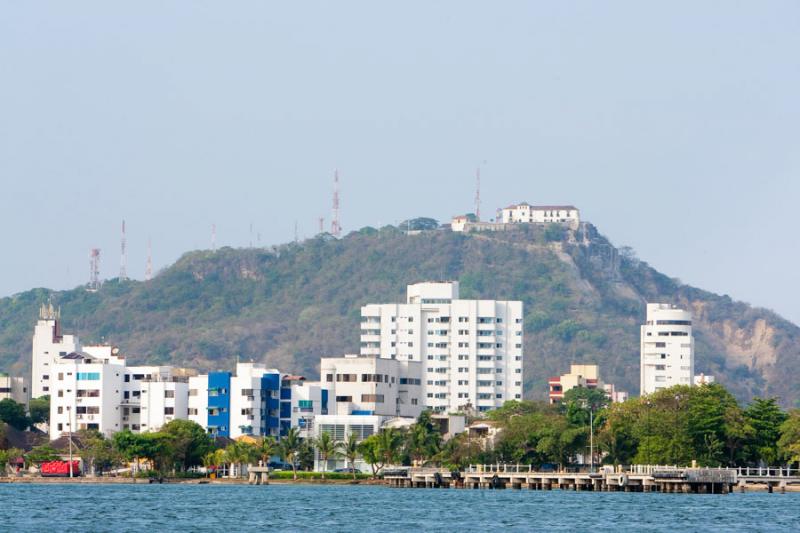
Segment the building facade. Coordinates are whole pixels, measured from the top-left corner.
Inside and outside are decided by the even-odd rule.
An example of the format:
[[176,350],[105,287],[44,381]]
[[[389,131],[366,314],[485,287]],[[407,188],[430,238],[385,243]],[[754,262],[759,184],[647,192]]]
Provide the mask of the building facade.
[[57,363],[61,357],[80,350],[80,343],[77,336],[62,334],[60,326],[60,310],[54,308],[52,304],[43,304],[40,309],[38,322],[35,327],[32,343],[31,398],[37,398],[51,394],[50,388],[52,372],[52,366]]
[[422,389],[420,376],[422,365],[417,361],[401,361],[373,356],[347,355],[343,357],[331,358],[322,358],[320,363],[321,385],[327,389],[333,405],[328,414],[341,416],[358,415],[368,416],[375,415],[383,416],[416,417],[423,411]]
[[4,399],[10,399],[27,407],[29,403],[31,390],[27,379],[23,377],[15,377],[5,373],[0,373],[0,402]]
[[575,229],[580,225],[580,216],[579,211],[576,207],[569,205],[555,205],[533,206],[524,202],[523,203],[512,205],[502,209],[502,222],[506,224],[533,223],[539,223],[543,224],[552,223],[556,223],[563,224]]
[[656,303],[648,303],[646,321],[641,327],[640,372],[640,390],[642,395],[652,393],[676,385],[692,385],[694,375],[694,344],[692,332],[692,317],[690,312],[668,304]]
[[435,411],[458,411],[468,408],[485,411],[499,407],[507,400],[520,400],[523,395],[523,309],[521,301],[473,300],[459,299],[459,282],[426,282],[408,286],[406,304],[371,304],[361,308],[361,355],[392,359],[402,363],[421,363],[420,378],[425,406]]
[[592,364],[571,364],[569,373],[549,378],[548,382],[549,388],[548,398],[550,404],[556,404],[562,401],[565,393],[574,388],[578,387],[603,390],[612,402],[616,402],[625,401],[628,396],[627,392],[621,391],[617,391],[614,384],[604,383],[600,378],[598,365]]

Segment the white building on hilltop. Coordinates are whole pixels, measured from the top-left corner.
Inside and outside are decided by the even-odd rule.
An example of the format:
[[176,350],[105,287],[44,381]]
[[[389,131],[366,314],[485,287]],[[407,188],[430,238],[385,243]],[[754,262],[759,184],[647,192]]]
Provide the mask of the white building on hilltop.
[[578,227],[580,220],[579,210],[575,207],[570,205],[553,205],[533,206],[524,202],[523,203],[512,205],[502,209],[502,222],[506,224],[525,223],[556,223],[565,224],[574,229]]
[[676,385],[692,385],[694,376],[694,343],[692,333],[692,317],[690,312],[668,304],[647,303],[646,323],[641,328],[640,394],[644,395]]
[[469,406],[482,412],[499,407],[506,401],[522,398],[523,367],[523,307],[521,301],[473,300],[459,300],[459,282],[427,282],[408,285],[406,304],[371,304],[361,308],[361,354],[407,362],[422,362],[421,385],[425,406],[436,411],[459,411]]

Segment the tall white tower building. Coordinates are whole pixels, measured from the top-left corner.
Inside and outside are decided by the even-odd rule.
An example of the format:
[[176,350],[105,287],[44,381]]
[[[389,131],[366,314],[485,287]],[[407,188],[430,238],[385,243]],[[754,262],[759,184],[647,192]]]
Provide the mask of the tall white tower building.
[[39,319],[36,325],[32,341],[32,364],[31,397],[36,398],[51,394],[52,366],[59,362],[61,357],[80,350],[80,343],[76,335],[62,335],[60,328],[60,310],[55,310],[52,304],[43,304],[40,309]]
[[642,395],[647,394],[676,385],[692,385],[694,373],[694,344],[692,332],[692,317],[690,312],[668,304],[648,303],[646,322],[641,328],[640,391]]
[[425,405],[436,411],[457,411],[469,406],[479,411],[485,411],[499,407],[507,400],[521,400],[523,392],[523,307],[521,301],[459,300],[459,282],[427,282],[408,285],[406,304],[371,304],[361,308],[361,354],[407,362],[421,362],[421,386]]

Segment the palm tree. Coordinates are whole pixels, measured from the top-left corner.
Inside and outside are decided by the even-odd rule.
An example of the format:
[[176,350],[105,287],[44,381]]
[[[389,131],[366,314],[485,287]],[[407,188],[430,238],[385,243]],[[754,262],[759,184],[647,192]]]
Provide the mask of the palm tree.
[[339,447],[339,443],[333,441],[329,432],[322,432],[318,438],[314,439],[314,446],[319,454],[320,460],[322,463],[322,479],[325,479],[325,473],[326,473],[328,458],[336,455]]
[[290,428],[285,436],[282,437],[280,441],[280,449],[282,458],[291,463],[293,472],[293,479],[297,480],[296,460],[302,444],[299,434],[299,430],[296,428]]
[[394,428],[389,427],[382,430],[377,434],[378,440],[378,446],[379,452],[383,460],[383,465],[388,465],[392,463],[396,460],[399,453],[399,448],[402,441],[402,435]]
[[268,466],[270,458],[278,453],[279,453],[277,441],[273,437],[265,436],[260,441],[258,444],[258,448],[259,454],[264,466]]
[[215,452],[209,452],[203,456],[202,460],[202,464],[206,471],[206,476],[209,477],[209,472],[211,468],[217,466],[216,460],[218,456]]
[[345,441],[341,444],[343,453],[352,471],[353,478],[355,481],[356,477],[355,462],[359,454],[357,437],[355,433],[350,433],[347,437]]

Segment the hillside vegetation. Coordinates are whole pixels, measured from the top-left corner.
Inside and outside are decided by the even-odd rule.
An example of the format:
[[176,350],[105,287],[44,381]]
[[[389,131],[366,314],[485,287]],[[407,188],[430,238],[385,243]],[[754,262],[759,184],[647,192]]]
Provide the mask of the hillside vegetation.
[[39,305],[50,297],[62,310],[64,331],[78,333],[84,343],[103,341],[121,346],[132,362],[172,364],[208,370],[233,368],[236,358],[266,362],[278,368],[317,378],[319,356],[358,352],[360,307],[364,304],[403,301],[406,284],[424,280],[458,279],[463,298],[520,299],[525,305],[525,388],[527,398],[544,398],[548,376],[567,372],[570,362],[597,362],[604,380],[634,394],[638,392],[639,329],[647,301],[662,301],[690,307],[695,315],[696,371],[714,375],[742,401],[757,395],[778,397],[783,405],[795,405],[800,397],[800,332],[797,326],[768,311],[685,285],[652,269],[627,249],[617,250],[589,224],[576,231],[530,226],[507,232],[460,234],[438,229],[409,235],[390,226],[381,229],[365,228],[338,240],[325,236],[268,249],[230,249],[189,252],[149,282],[109,280],[96,294],[79,289],[58,292],[36,289],[0,300],[0,367],[14,373],[29,369],[31,337]]

